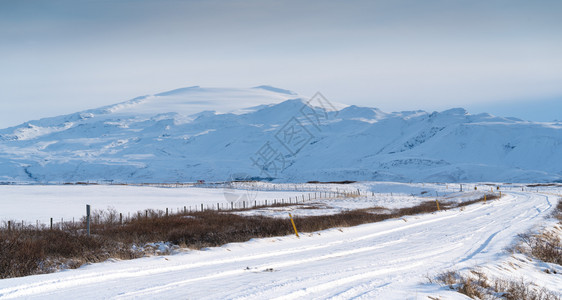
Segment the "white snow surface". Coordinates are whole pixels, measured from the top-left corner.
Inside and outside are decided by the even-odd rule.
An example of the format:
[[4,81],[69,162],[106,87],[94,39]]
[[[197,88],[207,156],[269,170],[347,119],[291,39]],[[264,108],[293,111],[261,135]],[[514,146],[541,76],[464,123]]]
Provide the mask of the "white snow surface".
[[[462,209],[455,209],[348,228],[338,228],[312,233],[302,233],[300,238],[292,236],[258,239],[243,243],[228,244],[221,247],[181,252],[175,255],[155,256],[127,261],[112,260],[58,273],[0,280],[0,298],[51,299],[127,299],[142,298],[167,299],[172,298],[211,299],[425,299],[429,296],[445,299],[465,299],[465,297],[436,284],[429,284],[427,278],[447,270],[465,270],[477,268],[518,279],[535,269],[532,262],[516,256],[512,257],[504,249],[512,244],[517,234],[540,228],[558,200],[560,188],[552,188],[548,194],[543,189],[539,192],[517,191],[520,187],[511,187],[502,199],[470,205]],[[562,294],[562,277],[534,271],[534,284]],[[161,243],[152,247],[163,247]]]
[[0,130],[0,182],[58,183],[84,181],[121,183],[217,181],[227,180],[237,173],[244,178],[266,179],[278,182],[292,182],[348,180],[367,180],[413,182],[541,182],[562,181],[562,123],[538,123],[483,114],[471,115],[463,109],[454,109],[438,112],[411,111],[386,113],[374,108],[343,105],[307,97],[282,89],[264,86],[248,89],[190,87],[136,98],[122,103],[63,116],[43,119]]
[[101,210],[114,209],[126,217],[139,212],[143,212],[148,209],[165,211],[168,207],[170,213],[183,211],[184,207],[190,211],[200,211],[202,203],[205,209],[215,209],[219,205],[223,208],[229,208],[234,200],[236,208],[241,208],[243,204],[239,201],[237,196],[243,196],[242,200],[251,199],[252,203],[245,203],[249,206],[253,205],[255,200],[262,203],[268,198],[270,202],[278,199],[301,196],[303,192],[289,191],[268,191],[250,192],[243,190],[228,189],[188,188],[169,188],[129,186],[106,186],[102,185],[82,186],[78,185],[64,186],[16,185],[12,186],[0,186],[0,221],[24,222],[24,225],[48,224],[51,217],[56,224],[62,220],[66,222],[74,220],[79,221],[86,213],[86,205],[90,205],[92,210]]
[[[491,192],[488,187],[480,187],[480,191],[472,191],[474,185],[464,185],[465,192],[458,193],[459,185],[422,183],[418,184],[408,184],[388,182],[362,182],[351,184],[278,184],[254,182],[250,183],[234,183],[216,188],[202,188],[195,185],[134,186],[116,185],[0,185],[0,221],[5,223],[10,220],[19,225],[23,221],[24,225],[49,224],[51,217],[56,226],[61,222],[79,221],[86,213],[86,205],[90,205],[92,210],[105,210],[112,209],[126,217],[148,210],[164,211],[168,209],[170,213],[188,211],[201,211],[201,204],[205,210],[210,209],[216,210],[219,205],[221,210],[249,208],[277,203],[299,203],[295,205],[278,207],[268,207],[239,213],[243,215],[260,215],[287,218],[289,213],[304,216],[333,214],[347,210],[378,207],[382,207],[390,209],[413,206],[425,201],[438,199],[442,201],[455,202],[469,201],[483,197],[485,191]],[[359,189],[361,196],[345,196],[340,194],[357,192]]]

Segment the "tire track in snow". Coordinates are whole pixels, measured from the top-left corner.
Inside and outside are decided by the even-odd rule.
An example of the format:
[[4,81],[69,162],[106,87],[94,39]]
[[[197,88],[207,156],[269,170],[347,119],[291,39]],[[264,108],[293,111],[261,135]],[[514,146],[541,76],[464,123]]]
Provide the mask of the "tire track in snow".
[[[512,225],[508,224],[501,229],[494,232],[490,235],[475,250],[471,252],[463,258],[458,261],[458,263],[469,261],[477,255],[483,252],[491,242],[497,235],[506,230]],[[532,214],[532,216],[528,216],[530,213],[530,211],[524,211],[519,215],[514,217],[511,221],[520,222],[526,222],[540,216],[542,212],[547,210],[553,207],[546,196],[546,200],[548,204],[548,207],[542,210],[536,207],[533,207],[537,214]],[[481,227],[478,231],[485,231],[487,228],[496,223],[496,221],[492,221],[486,226]],[[501,203],[495,202],[496,206],[502,206],[511,204],[513,203],[507,202]],[[482,216],[475,219],[475,220],[486,217],[489,214]],[[528,196],[527,194],[523,194],[523,196]],[[532,196],[537,197],[537,194]]]
[[[397,244],[406,241],[404,240],[398,240],[383,244],[369,247],[365,247],[349,250],[334,252],[329,254],[303,259],[291,260],[283,262],[263,264],[257,266],[256,269],[277,268],[287,267],[311,262],[324,260],[336,257],[342,257],[383,248],[390,244]],[[228,276],[231,274],[243,273],[248,271],[238,268],[236,269],[223,272],[205,277],[174,282],[157,287],[152,287],[148,289],[137,291],[127,294],[119,295],[122,297],[127,297],[148,294],[154,294],[173,287],[175,288],[195,281]],[[237,270],[241,270],[241,272],[237,272]]]
[[[290,298],[297,298],[305,296],[310,296],[310,294],[333,288],[338,286],[347,284],[352,281],[342,280],[332,280],[325,284],[321,284],[319,288],[310,285],[305,282],[304,285],[309,287],[287,294],[282,297],[283,299]],[[484,242],[480,244],[479,248],[471,253],[470,257],[460,260],[463,261],[467,261],[483,251],[498,234],[508,228],[510,227],[508,225],[500,230],[495,232],[487,238]],[[346,277],[344,278],[353,278],[357,280],[369,278],[371,275],[378,276],[387,272],[381,272],[375,271],[373,272],[367,272],[362,275]],[[405,266],[418,265],[416,262],[412,263],[410,262],[420,260],[421,257],[415,257],[411,260],[397,261],[392,261],[391,264],[400,263],[407,265]],[[310,281],[322,282],[327,282],[326,278],[315,278]],[[252,298],[256,298],[261,295],[257,294],[251,294],[247,297],[242,297],[239,299]],[[523,221],[527,221],[536,217],[536,214],[525,218]],[[331,295],[314,295],[313,297],[325,298]],[[291,286],[294,282],[287,284],[286,282],[281,285],[284,286]],[[497,222],[493,218],[488,224],[493,224]],[[438,254],[449,251],[447,248],[446,251],[439,251],[435,254]],[[479,228],[479,231],[484,231],[485,227]],[[379,286],[382,288],[388,286],[385,284]],[[501,206],[514,203],[503,203]],[[426,257],[436,256],[431,254]],[[267,286],[268,290],[273,287]],[[524,211],[522,215],[527,215]],[[491,216],[489,213],[485,215]],[[514,197],[512,200],[516,200]],[[409,267],[405,267],[407,270]],[[298,281],[302,281],[302,279]]]
[[[334,276],[330,273],[331,277],[337,277],[336,279],[326,278],[315,278],[314,281],[320,281],[323,283],[319,285],[311,285],[278,298],[289,299],[294,299],[308,296],[313,293],[322,292],[335,287],[347,285],[347,283],[354,282],[361,280],[371,279],[384,274],[401,273],[426,264],[428,259],[441,255],[460,247],[460,245],[450,245],[433,251],[425,251],[420,254],[409,256],[410,257],[385,261],[383,265],[369,265],[354,269],[349,272],[358,273],[347,276]],[[395,265],[402,265],[402,267],[395,267]],[[253,296],[247,298],[253,298]]]

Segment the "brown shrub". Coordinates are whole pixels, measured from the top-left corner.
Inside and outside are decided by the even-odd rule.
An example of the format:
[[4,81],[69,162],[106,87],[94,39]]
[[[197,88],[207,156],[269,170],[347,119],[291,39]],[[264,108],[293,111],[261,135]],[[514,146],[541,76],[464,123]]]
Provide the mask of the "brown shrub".
[[40,243],[29,238],[18,232],[9,235],[3,234],[0,235],[0,278],[16,277],[31,274],[36,270],[37,270],[45,256],[42,246]]
[[[258,238],[289,235],[293,233],[292,224],[285,219],[257,216],[243,216],[222,211],[209,211],[166,215],[162,210],[146,210],[128,218],[121,224],[119,214],[111,209],[106,211],[94,210],[91,217],[91,236],[84,235],[85,219],[78,223],[66,223],[57,230],[26,228],[9,231],[0,229],[0,278],[15,277],[54,271],[61,267],[75,268],[84,263],[102,261],[111,257],[125,259],[135,258],[144,255],[139,251],[133,251],[133,245],[143,246],[147,243],[163,241],[195,249],[222,245],[233,242],[243,242],[253,238]],[[298,230],[302,232],[312,232],[337,227],[347,227],[415,214],[435,212],[437,208],[435,201],[428,201],[412,207],[389,210],[381,213],[381,207],[346,211],[332,215],[298,217],[294,218]],[[456,207],[464,204],[440,203],[441,209]]]
[[519,234],[519,239],[522,244],[514,248],[519,252],[524,253],[542,261],[562,265],[562,242],[560,238],[560,233],[553,230],[554,231],[548,231],[538,234]]
[[[490,280],[483,273],[472,270],[470,275],[464,276],[454,271],[448,271],[436,276],[434,280],[439,283],[447,285],[448,287],[473,299],[495,299],[518,300],[560,300],[560,297],[555,294],[544,289],[532,288],[533,285],[523,280],[515,281],[496,279]],[[430,279],[431,283],[434,281]]]
[[74,230],[23,229],[25,230],[0,231],[0,278],[16,277],[55,271],[61,265],[72,268],[78,267],[84,263],[103,261],[111,257],[125,257],[129,258],[138,257],[131,251],[121,247],[118,241],[101,236],[94,236],[88,237]]
[[484,196],[480,198],[474,200],[468,201],[463,202],[458,204],[459,207],[467,206],[475,203],[487,201],[495,200],[500,198],[499,195],[493,194],[486,194],[485,198]]
[[556,209],[553,214],[554,217],[561,223],[562,223],[562,198],[559,198],[558,203],[556,207]]

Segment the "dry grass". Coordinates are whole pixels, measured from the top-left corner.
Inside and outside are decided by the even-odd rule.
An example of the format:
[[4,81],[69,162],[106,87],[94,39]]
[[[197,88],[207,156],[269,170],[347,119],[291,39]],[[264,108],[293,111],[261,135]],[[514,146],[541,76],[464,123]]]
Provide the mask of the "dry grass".
[[495,194],[486,194],[485,198],[484,196],[480,198],[474,200],[462,202],[463,203],[458,204],[459,207],[467,206],[476,203],[481,202],[485,201],[483,200],[490,201],[495,200],[500,198],[499,195]]
[[490,279],[484,274],[480,272],[472,270],[469,275],[462,275],[454,271],[448,271],[438,275],[434,279],[430,279],[430,282],[434,282],[448,286],[449,288],[465,295],[473,299],[495,299],[518,300],[560,300],[560,297],[548,290],[539,288],[523,280],[515,281],[496,279]]
[[[188,248],[196,249],[222,245],[234,242],[243,242],[253,238],[258,238],[289,235],[293,233],[292,224],[285,219],[257,216],[243,216],[222,211],[209,211],[189,213],[179,213],[166,215],[165,211],[147,210],[121,222],[119,214],[113,210],[95,210],[92,214],[91,230],[92,235],[88,237],[85,233],[85,219],[77,223],[65,223],[60,229],[36,228],[31,227],[8,230],[6,228],[0,229],[0,278],[16,277],[50,272],[62,268],[75,268],[89,262],[99,262],[111,258],[128,259],[144,256],[143,252],[132,250],[134,245],[141,246],[147,243],[165,241]],[[294,218],[298,230],[302,232],[312,232],[337,227],[345,227],[376,222],[408,215],[436,212],[437,208],[435,201],[427,201],[415,206],[381,212],[380,208],[345,211],[334,215],[299,217]],[[459,207],[465,204],[440,203],[441,209]]]
[[557,219],[561,225],[562,223],[562,198],[559,198],[558,203],[556,209],[553,213],[553,217]]
[[562,265],[562,242],[560,237],[562,233],[560,229],[553,229],[548,231],[545,231],[539,234],[521,234],[518,236],[520,243],[514,248],[518,252],[523,253],[545,262]]
[[15,230],[0,233],[0,278],[16,277],[51,272],[55,270],[61,265],[72,268],[77,267],[88,262],[97,262],[105,260],[111,257],[124,258],[140,257],[127,248],[122,247],[117,241],[101,236],[88,237],[73,230],[58,230],[26,229],[24,230]]
[[562,184],[556,183],[542,183],[540,184],[530,184],[526,186],[529,187],[549,187],[558,186],[562,186]]

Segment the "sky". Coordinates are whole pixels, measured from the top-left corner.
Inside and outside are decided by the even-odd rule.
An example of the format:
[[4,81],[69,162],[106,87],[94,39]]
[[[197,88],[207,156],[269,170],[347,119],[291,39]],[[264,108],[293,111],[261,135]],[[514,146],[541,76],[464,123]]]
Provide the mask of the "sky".
[[379,108],[385,111],[414,110],[440,111],[453,107],[464,107],[472,113],[488,112],[502,116],[511,116],[537,121],[562,120],[562,1],[469,0],[370,0],[366,1],[202,0],[185,1],[169,0],[0,0],[0,128],[16,125],[29,120],[75,112],[121,102],[141,95],[152,94],[187,86],[222,87],[249,87],[271,85],[310,96],[319,90],[331,101]]

